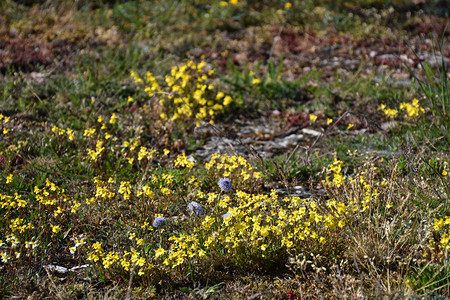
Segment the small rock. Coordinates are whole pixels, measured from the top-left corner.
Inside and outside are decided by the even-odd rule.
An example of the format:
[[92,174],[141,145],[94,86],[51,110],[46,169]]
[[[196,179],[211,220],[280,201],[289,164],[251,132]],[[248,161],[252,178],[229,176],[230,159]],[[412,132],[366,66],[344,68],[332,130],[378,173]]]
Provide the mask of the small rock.
[[305,128],[303,128],[302,131],[303,133],[308,134],[313,136],[317,136],[321,135],[321,132],[311,129]]
[[49,271],[54,272],[56,272],[62,274],[64,274],[68,272],[69,270],[66,268],[61,266],[53,265],[47,265],[43,267]]
[[278,116],[282,113],[278,110],[274,110],[272,113],[273,116]]
[[70,271],[74,271],[73,272],[81,269],[85,269],[90,267],[92,265],[86,264],[84,264],[84,265],[72,267],[70,270]]
[[381,128],[386,131],[392,130],[393,129],[397,127],[398,126],[398,122],[396,121],[387,121],[389,122],[385,122],[381,124]]
[[51,265],[45,265],[44,268],[51,272],[55,272],[57,273],[64,274],[68,272],[74,272],[81,269],[85,269],[91,267],[91,265],[87,264],[82,265],[73,267],[69,269],[65,267],[49,264]]
[[30,76],[36,83],[43,83],[45,79],[48,75],[49,74],[46,74],[38,72],[32,72],[31,71]]
[[297,145],[300,140],[303,139],[304,136],[301,134],[293,134],[281,139],[275,139],[275,143],[276,143],[285,148],[286,148]]

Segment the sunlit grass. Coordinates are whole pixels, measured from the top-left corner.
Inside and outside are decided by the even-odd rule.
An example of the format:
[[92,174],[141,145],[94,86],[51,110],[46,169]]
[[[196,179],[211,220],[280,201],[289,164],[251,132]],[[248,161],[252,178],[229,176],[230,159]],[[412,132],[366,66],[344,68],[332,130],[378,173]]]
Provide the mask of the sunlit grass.
[[[311,28],[323,30],[331,24],[360,36],[362,19],[334,9],[328,1],[302,1],[282,2],[228,1],[168,3],[134,1],[73,9],[64,6],[28,8],[8,1],[0,5],[6,9],[11,30],[52,40],[56,33],[75,50],[86,47],[67,69],[48,71],[45,64],[28,64],[37,80],[24,70],[4,69],[0,98],[0,296],[85,297],[91,292],[118,298],[130,297],[145,298],[177,295],[206,297],[211,295],[247,298],[261,293],[281,298],[324,297],[332,298],[448,295],[448,251],[450,247],[449,162],[447,136],[448,89],[445,80],[435,80],[431,68],[426,69],[429,82],[420,82],[422,89],[392,87],[375,76],[362,77],[360,68],[351,78],[337,77],[333,82],[323,82],[317,69],[296,81],[285,79],[291,66],[273,58],[240,66],[227,51],[218,52],[203,39],[217,30],[232,33],[246,26],[299,26],[321,17]],[[203,142],[195,137],[195,129],[219,127],[223,121],[243,120],[247,113],[265,123],[275,120],[283,130],[310,128],[316,136],[303,140],[295,149],[267,160],[253,148],[247,157],[237,154],[234,147],[199,160],[194,151]],[[369,14],[382,29],[390,11],[373,11]],[[294,186],[306,188],[309,196],[296,196]],[[61,276],[55,266],[73,270]],[[436,148],[429,130],[438,131]],[[362,8],[380,1],[361,1]],[[381,128],[385,123],[395,123],[394,127]],[[275,109],[279,118],[268,118]],[[41,19],[39,9],[48,12]]]

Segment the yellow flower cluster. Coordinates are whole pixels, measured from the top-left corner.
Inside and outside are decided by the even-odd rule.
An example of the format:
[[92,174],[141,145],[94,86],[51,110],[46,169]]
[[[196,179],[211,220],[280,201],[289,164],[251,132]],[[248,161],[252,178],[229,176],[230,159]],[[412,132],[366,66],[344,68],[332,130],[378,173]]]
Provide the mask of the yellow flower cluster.
[[70,141],[74,141],[76,137],[76,132],[73,130],[69,128],[66,129],[57,127],[58,126],[53,126],[52,128],[52,132],[59,136],[63,136],[66,134],[69,140]]
[[142,146],[141,145],[138,155],[138,161],[140,161],[144,159],[145,158],[150,161],[151,160],[154,158],[156,151],[155,149],[148,150],[146,147]]
[[[172,121],[178,121],[187,122],[193,119],[198,127],[204,121],[209,121],[211,124],[218,112],[222,111],[232,102],[231,97],[223,95],[223,92],[214,93],[214,89],[213,85],[208,83],[209,79],[214,73],[213,69],[208,69],[204,61],[196,64],[192,61],[188,61],[180,66],[174,66],[171,70],[170,75],[165,76],[166,87],[162,88],[157,82],[154,76],[148,71],[146,75],[146,84],[143,90],[151,97],[158,96],[159,101],[157,102],[160,113],[161,120],[169,119]],[[131,76],[137,84],[142,84],[143,80],[132,70]]]
[[174,163],[175,167],[186,167],[190,169],[191,169],[196,165],[186,157],[185,153],[184,153],[181,155],[177,156],[177,157]]
[[193,229],[193,233],[189,234],[185,233],[169,237],[170,246],[166,249],[161,248],[156,251],[155,257],[164,257],[163,265],[173,268],[194,263],[200,263],[206,258],[212,259],[219,249],[222,256],[232,257],[235,262],[250,264],[255,257],[267,258],[281,251],[303,251],[302,247],[307,243],[321,245],[327,243],[327,236],[332,232],[345,226],[344,215],[347,208],[342,202],[333,201],[329,203],[329,212],[324,214],[315,201],[301,199],[297,197],[287,197],[280,199],[276,192],[272,191],[270,195],[260,194],[249,194],[238,190],[231,201],[224,201],[222,206],[228,213],[220,218],[205,216],[200,225]]
[[[106,251],[102,248],[102,244],[100,242],[96,242],[91,245],[87,255],[89,260],[102,266],[105,270],[110,269],[120,269],[126,272],[136,268],[138,272],[136,273],[140,276],[144,275],[146,270],[151,270],[153,267],[151,254],[146,254],[147,251],[144,251],[143,247],[146,243],[144,239],[136,237],[136,233],[130,231],[129,236],[129,240],[133,242],[137,247],[130,246],[130,251],[125,250],[123,251]],[[160,254],[157,250],[153,257],[153,260],[157,260]],[[84,245],[84,241],[80,242]]]
[[98,140],[96,144],[96,149],[94,150],[88,149],[88,157],[90,161],[96,162],[98,159],[100,155],[105,149],[105,147],[103,147],[103,144],[104,142],[100,140]]
[[[100,115],[97,120],[100,128],[89,127],[84,130],[82,135],[87,141],[95,136],[99,137],[98,138],[95,145],[95,149],[91,149],[87,148],[87,159],[92,162],[97,162],[106,148],[104,145],[106,140],[107,141],[113,136],[105,130],[107,130],[107,125],[104,121],[103,123],[103,119]],[[77,131],[69,128],[61,128],[57,126],[53,126],[51,130],[56,136],[60,137],[67,136],[68,141],[75,141],[77,135]],[[117,118],[117,117],[114,113],[111,117],[110,123],[115,123]]]
[[331,174],[332,178],[329,176],[326,177],[326,183],[329,184],[339,187],[342,185],[345,179],[342,173],[342,170],[343,162],[335,158],[333,163],[328,166],[327,170],[327,174]]
[[[181,234],[178,236],[173,236],[168,239],[172,242],[171,248],[168,252],[167,258],[164,260],[163,264],[172,268],[176,268],[177,266],[181,265],[186,262],[195,262],[195,259],[198,259],[200,255],[204,256],[204,250],[200,248],[200,243],[196,235]],[[160,249],[160,255],[162,255],[162,251]]]
[[[65,190],[60,188],[53,183],[46,179],[46,184],[44,188],[34,187],[34,191],[37,202],[47,207],[46,209],[51,212],[51,215],[58,217],[64,213],[64,212],[77,213],[78,210],[81,204],[74,199],[70,199],[68,195],[65,194]],[[54,232],[56,229],[53,229]]]
[[344,198],[348,211],[366,211],[369,207],[370,203],[376,199],[380,194],[375,185],[369,182],[371,176],[377,168],[372,164],[367,164],[363,170],[354,175],[354,177],[345,177],[342,173],[343,162],[337,159],[335,159],[333,163],[329,165],[326,171],[327,175],[324,182],[329,189],[339,191],[335,193],[340,195],[345,194]]
[[[224,7],[228,6],[228,2],[226,1],[220,1],[220,6]],[[229,3],[231,5],[236,5],[238,4],[238,0],[230,0]]]
[[130,183],[126,181],[122,181],[120,184],[120,186],[118,192],[120,195],[121,193],[125,201],[130,199],[131,192],[131,188]]
[[113,199],[116,195],[113,185],[116,181],[110,177],[107,182],[103,181],[96,177],[94,178],[95,188],[95,197],[90,198],[86,199],[86,203],[88,204],[92,204],[97,202],[97,200],[101,199],[108,200]]
[[[414,98],[411,102],[411,103],[404,102],[400,103],[399,108],[401,110],[405,111],[406,113],[406,117],[409,118],[413,118],[418,117],[420,113],[425,113],[424,108],[420,106],[419,101],[418,99]],[[398,110],[389,108],[387,108],[385,104],[381,104],[378,109],[379,110],[383,111],[386,116],[392,119],[398,115]]]
[[[22,195],[14,192],[14,196],[0,194],[0,208],[5,210],[3,216],[7,220],[1,234],[6,236],[6,243],[0,240],[0,254],[4,263],[20,258],[22,254],[29,256],[37,254],[36,249],[38,249],[39,241],[43,236],[55,238],[60,238],[59,233],[67,229],[67,221],[71,213],[76,213],[81,205],[80,203],[66,195],[65,190],[59,187],[47,178],[44,186],[40,188],[37,186],[34,187],[34,199],[24,200]],[[40,214],[34,214],[38,208]],[[76,244],[75,247],[80,246]]]
[[13,174],[11,174],[7,176],[6,180],[6,184],[12,183],[13,181]]
[[16,193],[15,192],[14,197],[8,195],[4,195],[0,193],[0,207],[3,209],[16,209],[18,208],[27,206],[27,202],[21,198],[21,195],[20,195]]
[[[136,183],[111,179],[94,178],[92,193],[86,200],[86,204],[99,204],[83,206],[87,214],[91,209],[112,213],[124,222],[123,234],[127,237],[117,246],[104,241],[95,241],[88,243],[84,237],[72,238],[69,251],[84,254],[96,266],[109,273],[122,274],[134,271],[139,275],[152,277],[156,274],[185,274],[198,267],[208,267],[212,261],[223,260],[242,266],[256,266],[263,261],[270,262],[280,257],[281,253],[296,253],[320,251],[330,248],[336,238],[346,238],[341,233],[347,229],[350,213],[366,211],[379,193],[370,180],[370,171],[376,168],[370,165],[352,177],[344,175],[344,163],[336,158],[326,170],[328,188],[343,192],[330,199],[301,199],[297,197],[281,197],[274,190],[269,194],[255,192],[251,187],[262,174],[255,171],[247,160],[240,156],[214,154],[205,165],[207,172],[204,177],[194,177],[187,157],[183,154],[174,159],[171,170],[151,170],[145,181]],[[187,211],[187,205],[192,199],[205,208],[205,214],[191,218],[180,217],[180,211]],[[233,181],[233,191],[225,194],[219,192],[218,183],[211,184],[223,176]],[[133,207],[132,218],[125,218],[112,208],[114,203],[119,207]],[[50,202],[59,188],[48,181],[45,191],[50,194],[46,197]],[[156,230],[150,225],[156,217],[165,217],[167,221]],[[67,210],[63,205],[54,202],[52,212],[60,216],[58,206],[62,208],[62,213]],[[126,144],[126,149],[134,147],[135,152],[143,150],[133,140]],[[59,222],[60,229],[59,236],[66,230]],[[8,260],[14,254],[5,252]],[[19,222],[17,226],[23,226],[26,222]],[[177,189],[180,185],[187,188]],[[124,200],[128,203],[122,206]]]
[[6,124],[10,121],[10,117],[5,116],[2,114],[0,114],[0,119],[2,127],[2,133],[6,135],[11,130],[6,127],[5,128],[5,124]]
[[[125,156],[127,160],[130,165],[134,163],[135,162],[139,163],[140,162],[150,162],[154,160],[158,155],[157,150],[152,148],[150,149],[144,146],[137,147],[140,145],[140,141],[136,139],[132,140],[126,141],[124,141],[122,145],[122,153],[125,153],[124,158]],[[139,152],[134,150],[139,149]],[[135,160],[137,157],[137,161]]]
[[[358,209],[364,211],[368,209],[371,202],[375,201],[375,199],[381,194],[373,185],[368,183],[365,177],[364,178],[365,171],[357,174],[356,178],[350,178],[349,180],[353,190],[358,192],[349,202],[349,205],[352,207],[353,211],[357,211]],[[393,205],[389,202],[386,206],[390,205],[389,209]]]
[[[245,261],[245,265],[258,264],[262,260],[270,261],[284,252],[296,253],[328,248],[334,236],[338,236],[341,231],[346,229],[349,213],[357,211],[364,212],[379,193],[370,181],[369,170],[374,170],[375,166],[369,165],[364,170],[351,177],[343,176],[344,163],[336,159],[328,166],[326,182],[330,189],[345,190],[345,197],[334,197],[326,201],[293,197],[281,197],[274,190],[269,194],[254,193],[247,183],[253,182],[262,176],[256,172],[247,160],[240,156],[213,154],[209,162],[205,163],[206,174],[204,178],[197,178],[191,175],[192,164],[183,153],[176,158],[172,169],[167,172],[155,172],[148,177],[149,182],[136,184],[126,181],[116,183],[114,179],[103,180],[99,178],[94,178],[95,187],[92,198],[86,200],[87,204],[97,203],[101,200],[111,202],[125,200],[137,208],[132,220],[123,220],[133,228],[126,230],[126,245],[119,249],[109,249],[110,245],[103,246],[100,241],[87,244],[83,238],[77,238],[70,248],[71,253],[85,249],[87,258],[107,272],[130,272],[134,269],[140,276],[163,272],[169,274],[186,271],[193,266],[204,266],[220,257],[242,266]],[[162,232],[156,229],[149,235],[147,230],[152,230],[151,222],[154,218],[163,216],[154,212],[163,212],[168,221],[169,215],[187,208],[175,207],[180,199],[193,199],[205,207],[206,214],[193,219],[178,218],[178,212],[174,219],[161,226],[168,234],[154,237]],[[224,177],[229,178],[233,183],[233,192],[225,194],[213,191],[218,189],[218,185],[211,186],[210,182]],[[51,191],[56,194],[60,189],[49,181],[46,186],[48,202],[52,200]],[[178,226],[183,226],[183,230],[169,233],[171,226],[175,221]],[[87,209],[108,210],[108,205],[86,206]],[[139,145],[129,141],[125,147],[138,149]],[[176,190],[177,185],[186,186],[185,190]],[[202,190],[206,187],[211,187],[212,191]],[[53,206],[65,207],[54,202]],[[176,170],[177,166],[188,170]],[[26,224],[19,221],[17,227]],[[39,195],[46,194],[42,190]]]
[[210,161],[205,164],[206,170],[213,170],[219,174],[220,174],[220,177],[235,177],[238,181],[243,180],[244,182],[249,180],[252,176],[253,178],[258,179],[262,177],[261,173],[253,171],[253,168],[247,160],[241,156],[230,156],[226,154],[222,155],[218,153],[214,153],[211,157]]
[[407,103],[403,102],[400,104],[400,109],[406,111],[408,117],[412,117],[411,118],[419,116],[419,113],[424,113],[424,108],[420,106],[418,99],[416,99],[414,98],[411,103]]
[[449,216],[445,216],[445,218],[437,219],[434,220],[434,224],[433,227],[436,232],[442,230],[443,232],[440,238],[440,246],[444,249],[450,250],[450,225],[450,218]]
[[22,234],[25,230],[35,228],[31,225],[31,221],[26,224],[24,223],[24,219],[18,218],[15,219],[11,219],[10,221],[11,223],[9,226],[12,232],[17,231],[21,232]]
[[381,104],[379,108],[378,109],[384,112],[384,114],[390,118],[393,118],[397,116],[398,112],[396,109],[387,108],[385,104]]

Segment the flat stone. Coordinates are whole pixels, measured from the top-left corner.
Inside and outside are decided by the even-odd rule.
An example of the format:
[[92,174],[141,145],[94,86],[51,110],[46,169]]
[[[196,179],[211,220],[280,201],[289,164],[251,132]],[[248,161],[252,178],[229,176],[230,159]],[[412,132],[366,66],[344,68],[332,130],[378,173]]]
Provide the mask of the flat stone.
[[49,264],[51,265],[48,265],[44,266],[44,268],[52,272],[61,273],[59,274],[64,274],[68,272],[70,270],[66,268],[61,266],[53,265]]
[[311,129],[307,128],[303,128],[302,131],[303,133],[314,136],[318,136],[321,135],[321,132]]

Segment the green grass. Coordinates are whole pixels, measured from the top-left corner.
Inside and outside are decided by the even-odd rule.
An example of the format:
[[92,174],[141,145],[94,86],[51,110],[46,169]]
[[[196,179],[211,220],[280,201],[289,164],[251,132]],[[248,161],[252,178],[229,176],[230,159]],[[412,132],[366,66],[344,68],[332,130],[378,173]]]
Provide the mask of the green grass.
[[[395,66],[378,67],[365,57],[354,70],[309,68],[292,58],[311,48],[290,51],[287,46],[309,38],[319,50],[334,45],[326,38],[348,36],[350,44],[373,39],[413,38],[405,20],[396,17],[409,6],[403,1],[392,1],[393,9],[384,6],[385,1],[293,1],[290,10],[277,1],[243,1],[223,7],[218,1],[159,1],[79,2],[76,8],[61,2],[27,6],[9,0],[1,3],[0,33],[5,35],[3,51],[0,57],[0,256],[0,297],[71,298],[179,298],[259,298],[380,297],[439,295],[447,293],[449,216],[448,85],[444,63],[434,67],[423,61],[423,74],[411,67],[417,85],[397,85],[391,76]],[[306,128],[323,134],[318,137],[306,132],[297,146],[267,158],[254,150],[246,158],[238,156],[232,146],[201,161],[195,154],[210,138],[230,128],[238,132],[243,124],[273,129],[277,134]],[[302,200],[274,192],[272,188],[293,192],[293,186],[303,186],[312,196]],[[45,269],[47,265],[56,265],[70,268],[89,263],[89,267],[62,275]],[[217,182],[224,177],[231,179],[232,191],[223,191]],[[205,209],[199,216],[190,209],[194,200]],[[398,113],[393,119],[381,108],[382,104]],[[149,71],[159,86],[154,95],[147,91],[157,85],[145,73]],[[157,217],[165,217],[165,226],[152,226]],[[447,42],[443,36],[437,51],[442,53]],[[396,122],[397,126],[383,130],[385,122]],[[408,115],[407,104],[419,113]],[[129,73],[133,71],[143,79],[142,83]],[[424,111],[412,105],[415,97]],[[192,114],[186,113],[186,98]],[[8,51],[19,44],[22,50]],[[390,27],[389,37],[382,34]]]

